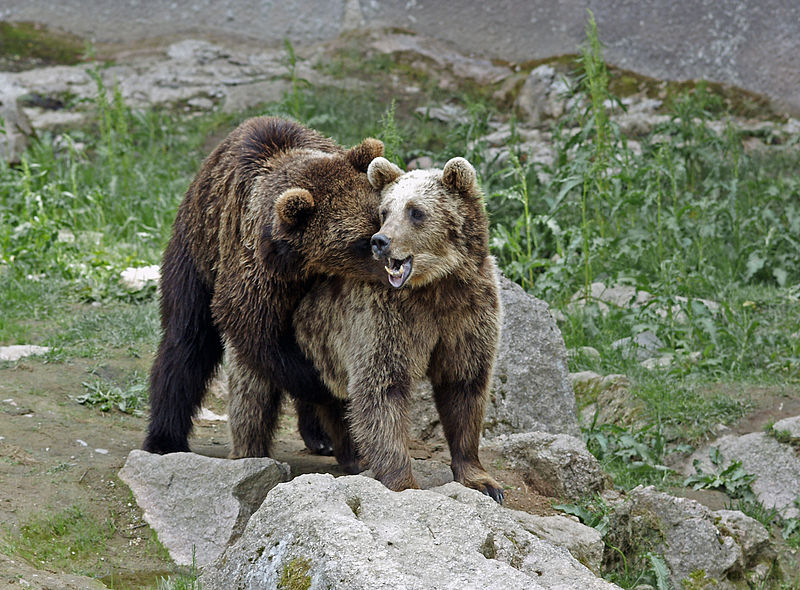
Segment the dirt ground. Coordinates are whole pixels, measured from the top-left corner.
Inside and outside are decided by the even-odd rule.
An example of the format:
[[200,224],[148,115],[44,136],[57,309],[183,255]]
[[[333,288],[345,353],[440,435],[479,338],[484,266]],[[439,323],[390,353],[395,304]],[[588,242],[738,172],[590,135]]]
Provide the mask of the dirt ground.
[[[107,412],[80,404],[70,398],[84,392],[83,383],[96,373],[110,378],[125,376],[135,369],[146,374],[151,360],[122,358],[101,363],[88,359],[77,359],[59,363],[48,363],[32,358],[0,365],[0,551],[16,538],[21,526],[43,516],[51,515],[75,506],[110,531],[103,550],[67,563],[45,559],[31,565],[43,571],[91,575],[114,589],[154,587],[159,579],[178,571],[144,521],[129,489],[116,477],[130,451],[141,447],[147,420],[145,416],[134,416],[114,410]],[[274,458],[289,463],[293,475],[313,472],[343,474],[333,458],[316,456],[307,451],[297,431],[294,415],[283,415],[277,437]],[[550,500],[530,490],[516,474],[499,469],[497,458],[485,454],[482,458],[489,471],[507,486],[505,506],[538,514],[553,514]],[[230,448],[226,422],[198,420],[190,443],[194,452],[215,457],[226,457]],[[432,458],[448,462],[446,446],[413,441],[411,451],[414,458]],[[14,579],[16,566],[8,560],[0,560],[0,588],[19,588]],[[208,394],[205,405],[218,414],[225,414],[225,402]],[[12,550],[12,559],[21,557]]]

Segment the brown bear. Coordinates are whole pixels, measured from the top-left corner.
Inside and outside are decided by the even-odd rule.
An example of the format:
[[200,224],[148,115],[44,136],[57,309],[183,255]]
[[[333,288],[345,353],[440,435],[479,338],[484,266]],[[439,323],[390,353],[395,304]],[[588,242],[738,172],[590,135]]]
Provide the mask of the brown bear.
[[[366,170],[372,159],[383,154],[383,143],[371,138],[348,150],[305,126],[277,118],[261,117],[244,121],[208,156],[188,190],[178,210],[172,236],[164,254],[161,284],[161,319],[163,335],[150,375],[151,417],[143,449],[158,453],[186,451],[194,413],[198,410],[208,382],[216,370],[225,350],[232,366],[246,367],[248,379],[238,378],[243,372],[232,371],[230,416],[234,456],[267,456],[284,389],[300,400],[300,426],[312,431],[316,421],[309,413],[315,406],[326,429],[340,435],[343,406],[320,381],[319,373],[298,348],[292,328],[292,313],[317,273],[331,273],[364,281],[386,281],[371,253],[370,239],[380,225],[378,218],[379,193],[367,180]],[[351,465],[355,460],[347,442],[340,439],[337,459]]]
[[349,402],[348,417],[352,435],[363,461],[388,488],[395,490],[418,487],[412,472],[408,448],[407,405],[413,382],[428,377],[432,384],[436,405],[451,453],[451,466],[455,481],[480,490],[502,503],[504,491],[479,462],[478,446],[499,337],[501,314],[496,266],[488,250],[488,221],[473,167],[464,158],[453,158],[440,170],[413,171],[405,174],[383,157],[375,159],[367,169],[370,183],[383,193],[380,207],[381,229],[370,239],[375,257],[383,262],[390,286],[338,277],[321,278],[297,307],[294,318],[296,338],[302,350],[312,359],[333,394]]

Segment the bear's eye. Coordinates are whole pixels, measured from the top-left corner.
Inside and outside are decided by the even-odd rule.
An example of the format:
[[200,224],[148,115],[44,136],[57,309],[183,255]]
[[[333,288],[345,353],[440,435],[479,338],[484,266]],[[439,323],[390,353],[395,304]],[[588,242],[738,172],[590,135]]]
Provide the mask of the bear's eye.
[[426,216],[425,212],[418,208],[412,207],[409,211],[409,215],[412,221],[417,222],[422,222]]

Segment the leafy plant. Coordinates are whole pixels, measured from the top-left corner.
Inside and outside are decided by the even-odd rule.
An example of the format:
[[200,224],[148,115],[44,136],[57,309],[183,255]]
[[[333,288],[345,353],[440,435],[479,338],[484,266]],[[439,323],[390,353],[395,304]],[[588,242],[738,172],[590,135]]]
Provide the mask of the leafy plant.
[[379,138],[383,141],[385,148],[385,157],[389,160],[402,167],[406,167],[400,156],[399,151],[403,141],[402,136],[397,126],[395,118],[395,110],[396,104],[394,99],[392,99],[391,105],[381,116]]
[[710,450],[709,455],[712,465],[718,469],[713,472],[705,472],[702,467],[700,459],[693,462],[696,473],[685,479],[683,486],[690,486],[694,489],[718,489],[723,491],[732,498],[740,498],[747,501],[755,501],[755,496],[751,489],[750,484],[756,479],[755,475],[747,473],[742,466],[741,461],[733,461],[723,468],[724,460],[717,446]]
[[557,504],[552,507],[563,512],[575,516],[585,525],[595,529],[604,537],[609,528],[609,518],[608,514],[610,510],[608,506],[602,498],[597,497],[581,503],[569,504]]
[[96,379],[95,380],[83,383],[84,394],[76,396],[70,396],[73,401],[83,405],[93,406],[105,412],[116,409],[122,412],[141,416],[147,400],[147,388],[144,382],[133,383],[124,388]]
[[669,579],[669,571],[663,557],[659,555],[651,553],[646,555],[650,562],[652,572],[655,578],[657,590],[672,590],[672,585]]
[[584,439],[590,452],[600,461],[602,466],[613,476],[617,485],[627,488],[630,481],[634,480],[638,483],[661,483],[673,472],[662,463],[666,452],[666,440],[660,429],[648,427],[635,432],[631,432],[615,424],[603,424],[598,426],[594,425],[584,432]]

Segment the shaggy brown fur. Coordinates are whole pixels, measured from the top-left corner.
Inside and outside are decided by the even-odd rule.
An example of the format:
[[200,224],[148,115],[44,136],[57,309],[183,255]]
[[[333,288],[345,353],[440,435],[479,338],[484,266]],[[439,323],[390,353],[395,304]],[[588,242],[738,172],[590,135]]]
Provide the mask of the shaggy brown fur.
[[[163,257],[161,313],[163,336],[150,376],[151,418],[143,449],[160,453],[187,451],[192,416],[199,407],[208,381],[214,373],[225,349],[232,366],[242,369],[233,371],[231,421],[234,457],[268,455],[283,390],[310,404],[322,404],[321,420],[342,415],[342,406],[320,381],[318,372],[297,347],[291,323],[292,312],[318,272],[366,280],[385,280],[370,253],[370,239],[377,227],[378,193],[367,180],[367,165],[383,152],[383,143],[370,138],[348,151],[313,130],[289,121],[263,117],[248,120],[230,134],[206,159],[178,210],[171,239]],[[301,414],[301,423],[315,424],[314,417]],[[310,412],[308,403],[299,405],[302,412]]]
[[381,206],[382,228],[372,239],[374,254],[385,263],[391,287],[333,277],[320,280],[298,306],[294,320],[298,344],[315,363],[334,395],[349,400],[351,431],[364,462],[389,489],[417,488],[408,451],[407,404],[413,382],[428,377],[432,383],[435,401],[450,449],[454,480],[480,490],[502,503],[503,489],[483,468],[478,458],[478,444],[498,340],[501,315],[495,263],[488,253],[488,222],[472,166],[462,158],[451,159],[442,170],[411,172],[403,175],[401,170],[381,157],[370,163],[368,175],[374,187],[383,189]]

